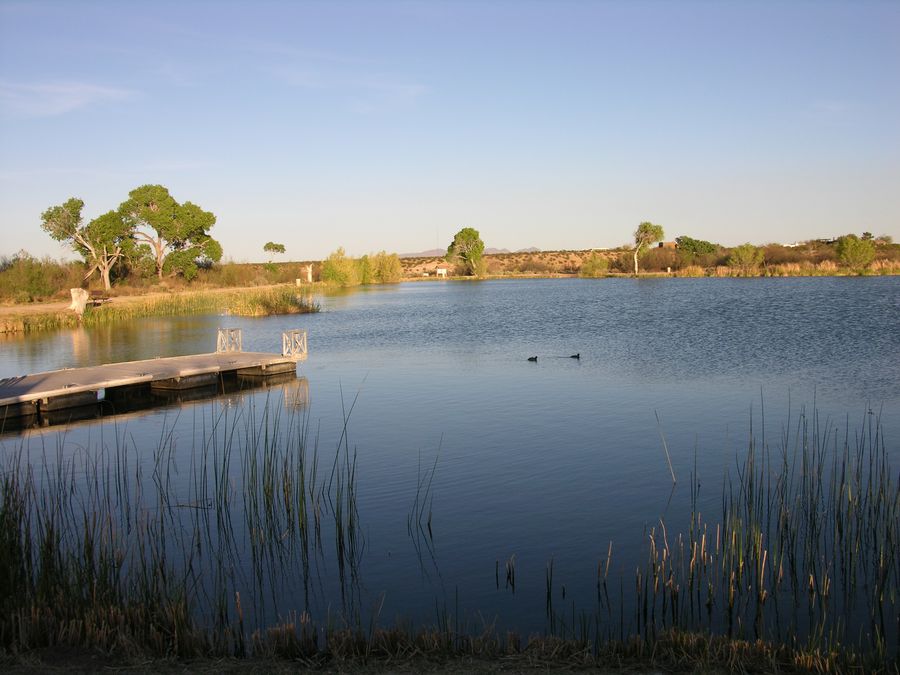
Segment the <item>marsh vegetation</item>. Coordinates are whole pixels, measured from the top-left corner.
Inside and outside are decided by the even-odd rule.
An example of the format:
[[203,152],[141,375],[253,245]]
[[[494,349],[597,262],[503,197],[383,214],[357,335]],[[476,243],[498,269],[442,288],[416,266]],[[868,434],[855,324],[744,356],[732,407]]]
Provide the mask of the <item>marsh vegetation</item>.
[[[847,668],[889,669],[897,663],[900,574],[900,490],[876,413],[841,433],[803,412],[773,448],[752,437],[742,458],[720,486],[721,512],[703,514],[698,507],[701,485],[695,473],[689,478],[692,508],[688,522],[660,522],[644,532],[645,550],[632,575],[611,573],[619,542],[611,542],[596,566],[594,610],[570,596],[554,576],[554,559],[547,560],[545,575],[546,624],[542,635],[524,638],[511,627],[478,624],[475,616],[437,602],[433,624],[386,624],[364,591],[367,512],[359,505],[357,455],[349,439],[350,404],[336,447],[321,448],[306,413],[283,411],[268,400],[262,405],[206,413],[196,422],[188,464],[176,457],[177,438],[165,428],[154,448],[137,447],[123,429],[111,428],[94,447],[68,447],[64,434],[38,449],[25,441],[4,456],[0,492],[0,644],[8,655],[49,647],[91,648],[114,654],[188,658],[220,656],[305,658],[317,663],[337,658],[374,659],[421,653],[432,656],[528,654],[583,663],[614,656],[667,664],[679,653],[694,664],[753,659],[774,666],[833,670]],[[438,462],[420,471],[405,525],[422,565],[440,565],[434,554],[432,483]],[[497,585],[516,592],[516,555],[496,565]],[[317,613],[314,595],[328,594],[328,613]]]

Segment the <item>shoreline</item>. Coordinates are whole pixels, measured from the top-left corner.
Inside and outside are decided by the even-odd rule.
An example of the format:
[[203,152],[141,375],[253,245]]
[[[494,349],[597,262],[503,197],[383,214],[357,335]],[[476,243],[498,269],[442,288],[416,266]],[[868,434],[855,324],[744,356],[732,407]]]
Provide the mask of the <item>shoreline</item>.
[[[364,287],[360,286],[342,287],[319,282],[298,286],[285,283],[254,286],[195,288],[165,291],[156,289],[146,293],[132,293],[117,295],[114,288],[109,305],[88,311],[97,312],[98,319],[111,308],[122,309],[131,307],[137,310],[119,318],[126,320],[161,314],[153,311],[140,312],[140,304],[146,307],[169,302],[183,302],[187,305],[193,299],[207,299],[214,296],[229,295],[235,297],[292,291],[304,295]],[[680,274],[676,272],[648,272],[637,275],[617,272],[610,272],[594,277],[583,277],[576,273],[559,272],[486,274],[480,277],[466,276],[406,276],[397,283],[460,282],[514,280],[565,279],[582,278],[586,280],[621,279],[720,279],[858,277],[898,276],[898,270],[864,274],[842,273],[834,270],[827,273],[791,274],[758,274],[748,275],[726,274]],[[70,301],[55,300],[50,302],[43,302],[0,305],[0,335],[10,336],[77,326],[79,321],[69,307]],[[196,307],[196,311],[161,312],[167,314],[189,315],[207,313],[209,309],[208,303]],[[111,317],[98,322],[104,323],[118,319]],[[270,310],[268,314],[289,313]]]

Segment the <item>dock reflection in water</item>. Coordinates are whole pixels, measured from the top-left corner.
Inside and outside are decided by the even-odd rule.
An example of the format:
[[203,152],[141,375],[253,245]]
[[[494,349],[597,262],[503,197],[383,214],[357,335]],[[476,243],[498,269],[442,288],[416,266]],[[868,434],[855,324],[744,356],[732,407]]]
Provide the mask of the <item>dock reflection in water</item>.
[[247,395],[266,389],[282,389],[284,409],[297,410],[306,408],[309,403],[309,383],[307,377],[298,377],[293,371],[264,377],[235,376],[232,372],[219,375],[217,383],[206,386],[177,390],[164,390],[153,388],[148,384],[120,387],[101,394],[98,400],[92,400],[85,405],[56,410],[47,410],[5,419],[0,418],[0,433],[15,433],[37,428],[65,425],[77,422],[92,421],[112,416],[137,415],[144,411],[158,408],[183,406],[188,404],[215,399],[228,406],[237,406]]

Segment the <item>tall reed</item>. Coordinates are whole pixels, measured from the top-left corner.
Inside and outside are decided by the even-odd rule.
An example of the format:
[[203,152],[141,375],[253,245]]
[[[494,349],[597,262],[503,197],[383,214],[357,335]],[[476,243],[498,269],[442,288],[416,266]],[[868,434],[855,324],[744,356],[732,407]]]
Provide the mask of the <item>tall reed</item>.
[[72,311],[11,315],[0,320],[0,332],[29,332],[86,326],[108,325],[148,317],[156,317],[222,313],[239,316],[265,316],[279,314],[311,313],[319,311],[319,306],[312,299],[308,292],[302,292],[291,286],[281,286],[272,288],[211,292],[194,292],[152,297],[140,300],[130,299],[127,303],[114,300],[99,307],[88,307],[81,321]]

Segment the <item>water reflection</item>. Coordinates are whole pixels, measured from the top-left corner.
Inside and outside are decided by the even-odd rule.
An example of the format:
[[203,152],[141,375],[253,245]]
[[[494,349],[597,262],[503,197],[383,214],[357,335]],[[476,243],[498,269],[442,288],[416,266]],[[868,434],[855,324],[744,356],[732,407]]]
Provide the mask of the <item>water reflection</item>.
[[111,417],[139,418],[143,412],[153,409],[177,409],[193,403],[217,399],[222,406],[240,408],[247,396],[267,389],[280,390],[284,409],[293,411],[302,410],[308,406],[310,400],[308,379],[289,372],[263,377],[238,377],[231,373],[221,374],[216,384],[177,390],[156,389],[147,384],[118,387],[99,392],[96,400],[86,404],[54,410],[41,410],[17,416],[8,416],[0,421],[0,433],[21,433],[32,429],[71,425],[80,422],[91,422]]

